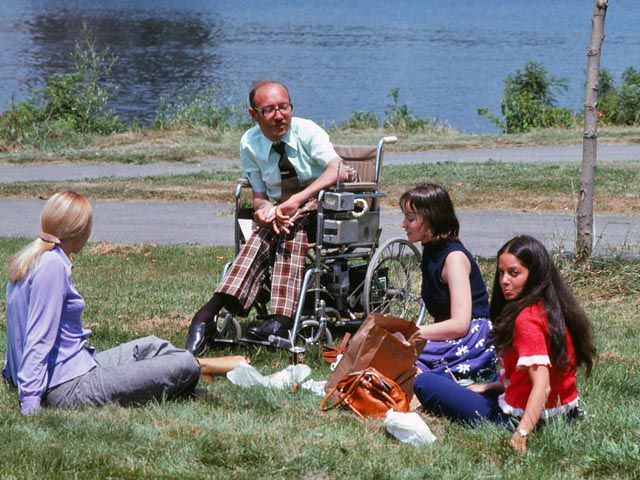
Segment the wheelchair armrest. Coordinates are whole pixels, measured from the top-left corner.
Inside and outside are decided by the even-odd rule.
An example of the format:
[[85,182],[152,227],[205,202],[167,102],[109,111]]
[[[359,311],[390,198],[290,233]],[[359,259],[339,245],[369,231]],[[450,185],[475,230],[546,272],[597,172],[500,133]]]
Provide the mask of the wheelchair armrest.
[[377,190],[377,184],[374,182],[348,182],[346,183],[341,183],[339,188],[343,191],[351,192],[355,193],[366,192],[373,192]]

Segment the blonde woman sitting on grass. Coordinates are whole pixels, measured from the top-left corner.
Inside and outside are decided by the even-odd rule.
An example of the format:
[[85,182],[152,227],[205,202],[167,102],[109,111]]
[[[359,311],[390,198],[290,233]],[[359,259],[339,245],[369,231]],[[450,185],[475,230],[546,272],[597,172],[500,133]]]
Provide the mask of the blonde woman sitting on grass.
[[247,359],[239,356],[204,359],[197,360],[192,354],[154,336],[144,337],[98,353],[87,344],[91,331],[82,327],[81,315],[86,303],[71,281],[72,264],[68,255],[81,251],[90,236],[92,225],[92,206],[85,197],[75,192],[67,191],[54,194],[45,204],[41,217],[42,230],[38,238],[9,259],[8,271],[9,277],[6,293],[7,341],[3,378],[17,388],[22,414],[34,414],[44,405],[54,407],[69,407],[115,403],[126,405],[182,396],[192,393],[201,375],[206,380],[225,373]]

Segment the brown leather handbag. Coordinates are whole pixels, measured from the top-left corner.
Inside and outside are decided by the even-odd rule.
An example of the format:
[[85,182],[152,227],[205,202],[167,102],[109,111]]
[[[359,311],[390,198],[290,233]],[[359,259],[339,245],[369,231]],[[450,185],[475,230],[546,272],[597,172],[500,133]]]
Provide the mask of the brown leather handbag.
[[382,374],[374,368],[370,367],[362,371],[354,372],[342,378],[334,388],[329,391],[322,401],[320,407],[322,411],[327,411],[337,407],[342,406],[350,409],[360,417],[384,417],[385,413],[390,409],[400,412],[408,412],[410,400],[398,383]]
[[354,336],[350,340],[342,357],[335,369],[330,375],[324,391],[329,392],[345,377],[354,372],[360,372],[370,367],[375,369],[400,385],[408,397],[413,396],[413,380],[417,372],[415,363],[424,346],[426,340],[419,337],[419,328],[412,322],[399,317],[389,316],[375,313],[369,315]]

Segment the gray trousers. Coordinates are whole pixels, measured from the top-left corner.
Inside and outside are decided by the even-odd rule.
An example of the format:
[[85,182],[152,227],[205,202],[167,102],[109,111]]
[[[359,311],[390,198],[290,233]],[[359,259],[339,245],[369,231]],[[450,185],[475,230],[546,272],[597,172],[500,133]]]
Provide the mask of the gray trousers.
[[45,405],[55,407],[74,407],[84,405],[101,406],[112,403],[123,405],[138,404],[153,400],[175,397],[192,392],[199,378],[200,371],[198,363],[191,353],[175,347],[169,342],[154,336],[148,336],[125,343],[113,348],[97,353],[95,359],[98,365],[85,374],[48,390],[45,399]]

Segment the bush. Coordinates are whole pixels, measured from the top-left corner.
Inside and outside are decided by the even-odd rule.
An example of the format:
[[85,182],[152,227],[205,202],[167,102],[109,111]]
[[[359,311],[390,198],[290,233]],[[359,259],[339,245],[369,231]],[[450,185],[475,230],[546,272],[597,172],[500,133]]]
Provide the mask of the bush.
[[375,129],[379,128],[379,122],[377,116],[375,112],[367,111],[354,111],[351,116],[341,127],[356,130]]
[[486,118],[506,133],[513,133],[526,132],[535,128],[562,127],[570,127],[576,122],[570,109],[556,107],[556,92],[563,92],[567,90],[567,80],[551,76],[541,63],[530,61],[525,64],[524,68],[507,77],[504,82],[505,87],[501,104],[501,111],[503,118],[496,117],[486,108],[478,109],[478,113]]
[[111,93],[104,80],[109,75],[116,58],[105,52],[98,52],[90,39],[77,44],[73,55],[74,67],[73,72],[56,74],[48,78],[45,87],[35,89],[31,98],[10,105],[8,109],[0,114],[0,138],[7,144],[34,145],[47,139],[56,138],[75,133],[94,133],[105,134],[121,130],[125,126],[114,113],[106,107]]
[[640,124],[640,71],[636,70],[632,67],[629,67],[622,73],[620,86],[617,86],[613,77],[605,68],[600,71],[598,99],[597,106],[600,120],[605,123],[617,125],[636,125]]
[[342,128],[361,130],[382,128],[398,133],[415,133],[428,131],[433,132],[441,132],[450,130],[448,124],[436,120],[417,117],[410,109],[406,103],[399,104],[399,88],[392,88],[388,95],[392,102],[386,106],[384,118],[380,121],[375,112],[361,110],[353,112],[348,120],[339,126]]
[[413,133],[426,130],[429,127],[433,126],[436,122],[427,119],[416,117],[411,111],[406,103],[399,104],[399,88],[392,88],[388,96],[392,99],[392,103],[388,105],[385,118],[383,124],[385,128],[401,132],[409,132]]
[[208,88],[197,92],[185,91],[173,96],[162,98],[153,122],[155,128],[171,130],[199,125],[218,130],[241,129],[249,128],[252,124],[240,106],[232,105],[218,105],[217,95],[218,91],[214,88]]
[[597,106],[600,120],[606,123],[611,123],[613,115],[617,108],[617,94],[618,94],[613,77],[606,69],[601,69],[599,76],[599,86]]

